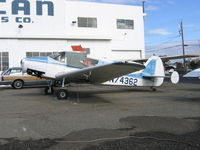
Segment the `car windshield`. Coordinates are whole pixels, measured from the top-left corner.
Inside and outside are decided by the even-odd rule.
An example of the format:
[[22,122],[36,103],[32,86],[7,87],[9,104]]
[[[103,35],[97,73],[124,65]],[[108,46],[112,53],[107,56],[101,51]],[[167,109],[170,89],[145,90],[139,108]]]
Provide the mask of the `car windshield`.
[[8,69],[4,71],[0,74],[3,75],[11,69]]
[[8,69],[1,73],[3,74],[0,75],[8,75],[16,73],[19,73],[23,70],[20,68],[10,68]]

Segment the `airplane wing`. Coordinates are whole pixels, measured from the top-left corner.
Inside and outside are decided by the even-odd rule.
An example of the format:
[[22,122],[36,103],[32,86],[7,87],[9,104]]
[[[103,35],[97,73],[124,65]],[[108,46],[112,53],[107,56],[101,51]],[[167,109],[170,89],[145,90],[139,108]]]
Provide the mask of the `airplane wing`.
[[134,72],[138,71],[145,68],[145,66],[141,64],[133,62],[114,62],[116,63],[111,63],[88,67],[73,71],[60,73],[56,74],[56,79],[60,79],[65,78],[66,81],[71,82],[85,82],[87,81],[89,83],[100,83],[108,81],[120,76],[128,74]]
[[[172,56],[164,57],[160,57],[164,62],[167,61],[174,59],[188,58],[196,57],[200,57],[200,55],[181,55],[179,56]],[[141,59],[133,60],[134,62],[143,63],[141,62],[145,62],[149,59],[144,58],[146,59]]]

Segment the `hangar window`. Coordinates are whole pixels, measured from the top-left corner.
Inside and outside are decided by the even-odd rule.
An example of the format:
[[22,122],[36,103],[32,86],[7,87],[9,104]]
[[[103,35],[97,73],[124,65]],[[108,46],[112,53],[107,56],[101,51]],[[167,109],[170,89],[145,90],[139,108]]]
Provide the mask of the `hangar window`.
[[39,53],[40,52],[34,52],[32,53],[33,57],[37,57],[40,56]]
[[82,17],[78,17],[78,27],[86,27],[93,28],[97,28],[97,18],[90,18]]
[[0,52],[0,71],[3,71],[9,68],[9,53],[7,52]]
[[52,55],[53,52],[26,52],[26,57],[33,57],[46,56]]
[[121,19],[117,19],[117,29],[134,29],[134,21],[132,20]]

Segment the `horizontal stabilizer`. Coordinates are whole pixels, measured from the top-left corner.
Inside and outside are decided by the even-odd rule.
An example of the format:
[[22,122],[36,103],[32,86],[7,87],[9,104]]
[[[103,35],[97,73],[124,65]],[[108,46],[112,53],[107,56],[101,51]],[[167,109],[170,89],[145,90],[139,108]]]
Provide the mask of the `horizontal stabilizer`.
[[161,76],[149,75],[142,75],[143,77],[152,78],[165,78],[165,76]]

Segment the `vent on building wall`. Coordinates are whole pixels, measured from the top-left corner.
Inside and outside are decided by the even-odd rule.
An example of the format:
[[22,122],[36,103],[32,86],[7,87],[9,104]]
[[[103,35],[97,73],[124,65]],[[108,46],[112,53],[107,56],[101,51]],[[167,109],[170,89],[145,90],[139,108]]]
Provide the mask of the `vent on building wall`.
[[23,25],[19,24],[18,27],[20,29],[24,28],[23,27]]

